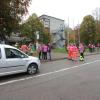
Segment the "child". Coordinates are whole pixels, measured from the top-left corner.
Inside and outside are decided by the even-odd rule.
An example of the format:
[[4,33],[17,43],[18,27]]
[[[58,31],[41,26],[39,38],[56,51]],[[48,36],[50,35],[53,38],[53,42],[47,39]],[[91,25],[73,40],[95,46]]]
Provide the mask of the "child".
[[80,57],[80,61],[83,61],[84,59],[84,47],[82,43],[79,44]]

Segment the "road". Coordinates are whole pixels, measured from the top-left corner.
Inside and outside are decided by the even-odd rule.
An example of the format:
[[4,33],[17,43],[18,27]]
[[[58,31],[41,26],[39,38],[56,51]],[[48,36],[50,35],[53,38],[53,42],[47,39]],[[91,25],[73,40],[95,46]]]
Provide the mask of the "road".
[[42,64],[41,66],[40,73],[36,75],[32,76],[27,75],[25,74],[21,74],[3,77],[0,78],[0,100],[100,100],[100,55],[98,54],[99,55],[86,56],[84,62],[76,61],[70,61],[66,59],[61,60],[52,62],[47,62]]

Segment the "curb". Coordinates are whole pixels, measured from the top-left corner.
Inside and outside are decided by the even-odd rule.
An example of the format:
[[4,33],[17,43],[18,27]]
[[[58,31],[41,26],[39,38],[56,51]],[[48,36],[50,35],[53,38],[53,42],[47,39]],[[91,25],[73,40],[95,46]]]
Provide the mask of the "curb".
[[[65,57],[62,57],[64,58],[53,58],[52,60],[42,61],[40,62],[42,63],[51,62],[60,60],[67,59],[69,58]],[[85,54],[85,56],[89,56],[93,55],[100,54],[100,52],[98,53]],[[78,55],[78,57],[79,57],[79,56]]]

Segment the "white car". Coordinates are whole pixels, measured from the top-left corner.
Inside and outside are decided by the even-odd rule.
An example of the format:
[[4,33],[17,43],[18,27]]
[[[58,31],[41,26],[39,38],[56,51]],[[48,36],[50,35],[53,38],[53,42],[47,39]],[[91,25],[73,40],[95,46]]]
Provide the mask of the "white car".
[[8,45],[0,44],[0,76],[12,74],[24,72],[26,72],[30,74],[34,74],[37,73],[38,69],[39,71],[40,64],[40,60],[36,57],[29,56],[23,52],[16,48],[12,46]]

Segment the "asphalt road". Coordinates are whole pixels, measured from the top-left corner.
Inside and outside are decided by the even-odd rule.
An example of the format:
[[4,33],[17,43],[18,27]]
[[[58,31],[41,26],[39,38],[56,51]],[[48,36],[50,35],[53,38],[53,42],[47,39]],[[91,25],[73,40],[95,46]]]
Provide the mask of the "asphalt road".
[[100,55],[93,55],[91,56],[86,56],[84,62],[77,61],[73,61],[65,60],[67,59],[51,62],[47,62],[42,64],[41,66],[40,73],[36,74],[38,75],[30,76],[26,74],[20,74],[3,77],[0,78],[0,100],[100,100]]

